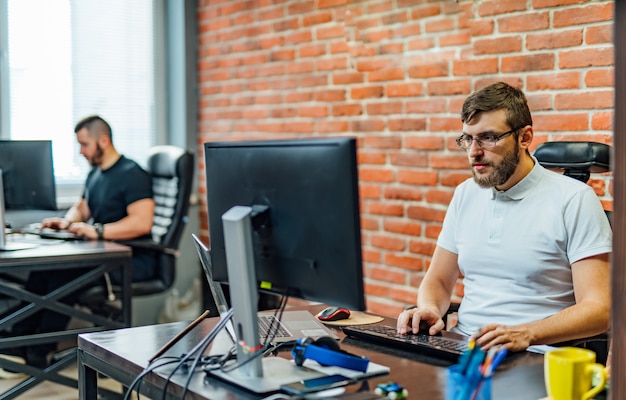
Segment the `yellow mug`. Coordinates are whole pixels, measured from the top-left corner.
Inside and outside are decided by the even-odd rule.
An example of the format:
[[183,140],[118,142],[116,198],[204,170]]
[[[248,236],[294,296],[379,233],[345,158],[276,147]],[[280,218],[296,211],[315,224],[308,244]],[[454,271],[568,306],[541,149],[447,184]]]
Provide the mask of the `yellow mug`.
[[[544,363],[544,376],[546,388],[550,400],[589,400],[598,394],[605,386],[607,379],[607,374],[605,368],[602,364],[596,363],[596,355],[593,351],[585,349],[572,347],[564,347],[550,351],[545,354]],[[597,381],[593,379],[595,374],[599,378]],[[592,387],[593,383],[597,383],[597,385]]]

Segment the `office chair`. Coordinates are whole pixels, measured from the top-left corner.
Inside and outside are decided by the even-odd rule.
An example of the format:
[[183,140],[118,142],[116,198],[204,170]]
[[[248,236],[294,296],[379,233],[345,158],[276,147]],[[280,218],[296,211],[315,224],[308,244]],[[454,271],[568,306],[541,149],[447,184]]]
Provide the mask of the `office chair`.
[[[154,279],[138,282],[133,282],[131,287],[132,291],[131,296],[142,296],[164,292],[173,285],[176,273],[176,264],[180,239],[188,219],[188,212],[194,172],[194,155],[190,151],[170,145],[152,147],[149,152],[146,169],[151,174],[152,178],[155,208],[151,240],[131,240],[119,242],[136,249],[143,249],[153,251],[157,254],[156,273]],[[105,278],[105,285],[89,288],[80,296],[79,303],[87,306],[94,312],[114,318],[118,318],[121,311],[120,293],[122,288],[111,284],[109,280]]]
[[[534,152],[534,156],[542,167],[556,171],[585,183],[589,180],[591,173],[605,173],[610,171],[610,146],[603,143],[593,142],[546,142],[539,145]],[[602,334],[590,338],[586,338],[562,344],[592,349],[597,355],[597,362],[605,364],[608,354],[608,334]],[[443,319],[446,321],[448,316],[459,311],[460,302],[453,301]],[[605,211],[607,217],[611,223],[611,211]]]

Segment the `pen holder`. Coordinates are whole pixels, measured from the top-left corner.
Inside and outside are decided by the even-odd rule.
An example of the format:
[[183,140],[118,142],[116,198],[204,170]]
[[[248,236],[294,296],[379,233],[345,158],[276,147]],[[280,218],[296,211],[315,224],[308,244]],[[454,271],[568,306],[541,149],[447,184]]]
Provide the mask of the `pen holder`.
[[454,365],[446,369],[446,400],[491,400],[492,386],[492,382],[491,377],[484,377],[477,373],[463,374],[461,365]]

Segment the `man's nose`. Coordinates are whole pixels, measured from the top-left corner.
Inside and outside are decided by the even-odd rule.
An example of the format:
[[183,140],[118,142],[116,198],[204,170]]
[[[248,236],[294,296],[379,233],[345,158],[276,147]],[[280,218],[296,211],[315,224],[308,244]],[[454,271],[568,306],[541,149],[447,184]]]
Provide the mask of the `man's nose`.
[[473,156],[482,154],[483,152],[483,150],[479,145],[477,140],[472,140],[472,141],[468,149],[468,154],[473,157]]

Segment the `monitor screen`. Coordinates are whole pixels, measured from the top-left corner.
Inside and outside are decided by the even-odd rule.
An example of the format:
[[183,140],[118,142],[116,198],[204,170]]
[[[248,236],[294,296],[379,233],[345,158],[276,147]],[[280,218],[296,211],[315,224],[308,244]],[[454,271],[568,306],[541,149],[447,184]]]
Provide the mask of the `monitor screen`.
[[48,140],[0,140],[0,167],[3,176],[5,205],[8,210],[15,209],[28,209],[57,210],[56,193],[52,154],[52,143]]
[[253,220],[252,235],[252,247],[257,280],[260,288],[309,300],[359,310],[365,310],[362,264],[356,140],[352,138],[326,138],[322,139],[306,139],[204,143],[210,244],[214,280],[227,283],[228,274],[222,216],[234,206],[266,207],[265,219]]

